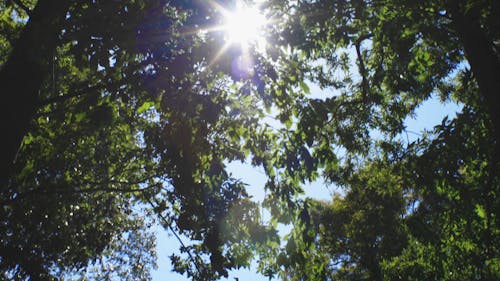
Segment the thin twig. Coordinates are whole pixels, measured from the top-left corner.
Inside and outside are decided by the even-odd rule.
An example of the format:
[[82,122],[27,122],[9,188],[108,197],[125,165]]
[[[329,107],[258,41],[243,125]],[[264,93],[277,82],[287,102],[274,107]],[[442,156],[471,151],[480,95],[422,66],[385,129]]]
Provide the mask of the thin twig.
[[[185,244],[172,226],[168,221],[161,213],[162,212],[157,212],[158,215],[160,219],[163,223],[169,229],[179,242],[183,248],[187,249],[186,245]],[[195,266],[196,269],[200,275],[201,276],[202,271],[200,270],[200,266],[196,260],[195,260],[190,251],[186,251],[189,257],[189,258]],[[150,198],[146,198],[146,199],[154,210],[155,206],[156,207],[154,203],[152,202]]]

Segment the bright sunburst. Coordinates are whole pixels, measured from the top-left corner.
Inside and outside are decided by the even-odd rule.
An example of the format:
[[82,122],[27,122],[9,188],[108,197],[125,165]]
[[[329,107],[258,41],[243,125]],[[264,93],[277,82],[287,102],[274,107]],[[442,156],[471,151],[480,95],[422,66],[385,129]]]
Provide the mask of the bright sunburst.
[[261,13],[257,7],[248,5],[242,2],[237,2],[235,10],[223,10],[224,20],[223,28],[226,32],[226,39],[229,44],[241,44],[241,48],[247,48],[249,44],[254,43],[259,47],[263,47],[265,40],[263,34],[263,28],[266,23],[266,18]]
[[[232,67],[233,76],[238,77],[245,77],[251,75],[254,64],[250,48],[252,46],[256,47],[256,51],[263,53],[266,47],[265,32],[265,27],[269,22],[265,16],[261,12],[257,4],[250,5],[246,2],[240,0],[236,0],[233,7],[222,6],[217,1],[209,0],[209,3],[222,15],[220,25],[207,29],[206,32],[223,32],[225,43],[212,59],[209,65],[215,64],[231,47],[237,46],[241,48],[241,54],[233,58]],[[254,0],[253,3],[262,3],[262,0]]]

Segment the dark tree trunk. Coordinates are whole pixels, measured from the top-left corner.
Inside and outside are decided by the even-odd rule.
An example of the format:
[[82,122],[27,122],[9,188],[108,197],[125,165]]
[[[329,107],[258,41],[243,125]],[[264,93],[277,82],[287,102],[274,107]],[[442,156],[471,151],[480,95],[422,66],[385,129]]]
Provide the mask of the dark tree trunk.
[[50,70],[50,62],[58,42],[58,38],[62,28],[71,0],[39,0],[28,22],[14,46],[12,53],[0,71],[0,79],[2,102],[2,107],[0,111],[0,131],[2,135],[2,144],[0,148],[0,185],[5,185],[12,170],[12,165],[23,138],[27,132],[35,112],[39,91]]
[[[485,106],[489,112],[492,127],[496,144],[495,145],[490,166],[490,180],[485,186],[483,193],[486,197],[487,229],[484,237],[486,248],[484,252],[484,260],[490,259],[495,255],[495,251],[492,247],[494,238],[490,223],[493,218],[493,214],[491,205],[493,202],[489,196],[497,187],[495,183],[500,167],[500,59],[494,48],[491,38],[488,37],[480,24],[478,17],[473,15],[473,11],[465,12],[465,5],[460,6],[461,1],[451,0],[448,4],[449,8],[457,34],[462,42],[466,56],[479,87]],[[482,280],[487,280],[490,273],[482,269],[481,274]]]
[[448,2],[448,9],[452,17],[454,27],[463,45],[466,57],[470,65],[479,87],[480,92],[485,106],[489,112],[495,136],[497,156],[500,151],[500,60],[493,47],[493,42],[485,33],[480,24],[478,16],[474,16],[471,12],[465,12],[465,7],[460,5],[461,1],[453,0]]

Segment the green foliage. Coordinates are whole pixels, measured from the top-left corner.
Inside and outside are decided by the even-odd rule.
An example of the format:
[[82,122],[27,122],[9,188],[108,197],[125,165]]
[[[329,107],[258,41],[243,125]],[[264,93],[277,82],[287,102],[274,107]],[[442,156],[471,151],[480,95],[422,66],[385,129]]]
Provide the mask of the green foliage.
[[301,212],[296,214],[294,226],[287,243],[276,260],[269,266],[284,279],[291,280],[492,280],[498,279],[498,220],[497,213],[498,199],[496,191],[499,185],[497,173],[494,168],[493,149],[489,144],[489,132],[485,124],[484,114],[476,113],[471,108],[466,108],[452,121],[444,120],[442,125],[436,127],[432,135],[409,145],[401,158],[396,161],[384,157],[369,161],[343,180],[344,194],[334,196],[330,202],[305,201]]
[[[147,280],[154,263],[154,242],[148,228],[154,218],[167,229],[190,240],[170,257],[175,271],[195,280],[215,280],[227,276],[230,270],[248,266],[254,256],[258,256],[260,273],[291,280],[498,280],[498,234],[498,140],[493,136],[496,120],[487,114],[489,107],[482,82],[485,77],[467,65],[471,54],[465,48],[456,13],[469,17],[491,43],[489,47],[498,55],[498,4],[493,1],[412,1],[268,1],[262,8],[271,19],[267,32],[268,44],[263,52],[252,46],[244,52],[235,46],[225,46],[223,30],[202,31],[224,22],[220,10],[199,1],[73,1],[68,9],[51,58],[39,58],[51,66],[32,102],[38,108],[16,157],[9,179],[1,179],[0,238],[0,271],[4,279],[24,280],[51,279],[61,276],[100,280]],[[463,111],[413,143],[403,141],[404,120],[433,95],[465,105]],[[31,15],[45,1],[19,1],[0,2],[0,64],[4,64]],[[264,205],[271,215],[270,223],[263,223],[258,204],[252,201],[243,182],[226,172],[227,163],[246,160],[263,169],[267,177]],[[320,179],[344,189],[329,202],[320,202],[301,197],[304,184]],[[234,63],[244,55],[251,56],[254,65],[249,73],[234,72]],[[292,225],[292,231],[281,241],[275,229],[279,223]],[[333,93],[327,97],[312,97],[314,84]],[[272,127],[267,118],[274,118],[279,125]]]
[[[217,64],[209,65],[222,47],[223,41],[220,32],[205,36],[195,32],[186,32],[222,19],[217,12],[205,6],[188,2],[138,1],[74,3],[67,12],[65,27],[52,60],[51,73],[46,76],[38,97],[38,110],[16,159],[13,175],[2,189],[2,246],[0,268],[7,278],[21,279],[36,278],[50,279],[60,273],[94,279],[149,279],[148,271],[154,259],[151,238],[137,211],[139,205],[147,205],[146,214],[158,218],[165,228],[192,239],[193,244],[181,248],[182,256],[172,255],[174,269],[198,280],[211,280],[227,275],[227,270],[249,265],[253,250],[277,239],[275,231],[261,224],[257,205],[250,200],[244,185],[225,172],[225,161],[244,160],[251,153],[263,159],[268,152],[262,151],[272,133],[257,121],[263,116],[255,95],[258,87],[251,76],[247,81],[231,73],[231,62],[239,55],[233,52],[220,57]],[[22,29],[22,22],[9,9],[2,18],[4,26],[16,24]],[[8,54],[10,44],[1,49]],[[104,273],[111,266],[116,269]]]
[[[333,198],[331,203],[319,203],[315,223],[305,222],[300,213],[288,215],[283,222],[293,222],[294,228],[277,259],[269,259],[267,272],[278,273],[284,280],[420,280],[424,279],[439,280],[494,280],[497,276],[498,245],[491,240],[498,240],[496,209],[498,202],[498,150],[492,129],[498,122],[486,113],[491,107],[485,101],[486,89],[478,87],[467,64],[462,31],[457,29],[457,19],[453,1],[418,2],[390,1],[306,1],[290,2],[274,1],[268,5],[274,17],[286,19],[273,30],[273,47],[283,51],[273,60],[287,62],[275,84],[287,83],[308,92],[303,86],[305,79],[316,83],[323,89],[335,89],[333,96],[320,99],[309,98],[300,91],[290,92],[292,104],[278,107],[284,112],[293,112],[286,120],[297,120],[281,134],[283,152],[268,173],[272,179],[279,173],[280,183],[272,183],[270,190],[286,194],[281,201],[289,200],[302,191],[298,183],[314,180],[320,172],[325,179],[343,187],[344,195]],[[432,95],[439,96],[444,101],[451,99],[465,105],[464,111],[453,121],[444,120],[434,133],[413,143],[407,143],[400,137],[404,130],[404,121],[415,109]],[[459,11],[479,22],[491,42],[498,42],[498,34],[493,32],[492,15],[498,13],[498,6],[491,1],[469,1],[459,5]],[[282,218],[286,210],[277,210],[279,205],[275,194],[271,194],[268,206],[275,218]],[[314,161],[301,161],[301,152],[304,146]],[[296,205],[292,202],[287,205],[296,210]],[[378,140],[371,139],[375,130]],[[494,43],[487,47],[497,50]]]

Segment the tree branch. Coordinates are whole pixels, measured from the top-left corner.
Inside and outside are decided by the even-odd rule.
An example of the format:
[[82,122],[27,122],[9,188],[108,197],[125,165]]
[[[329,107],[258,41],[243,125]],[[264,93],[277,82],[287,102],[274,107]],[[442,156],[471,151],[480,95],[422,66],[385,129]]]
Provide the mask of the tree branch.
[[68,100],[72,98],[81,96],[90,92],[91,91],[97,90],[101,88],[101,86],[92,86],[85,89],[81,89],[80,91],[76,91],[70,94],[62,95],[42,100],[38,102],[38,106],[40,107],[51,104],[57,102],[62,102]]
[[24,13],[25,11],[27,15],[31,17],[32,13],[31,9],[29,9],[24,3],[23,4],[21,0],[11,0],[12,2],[18,6],[23,10],[24,10]]
[[[172,226],[168,221],[161,213],[157,213],[164,226],[166,226],[172,233],[176,238],[183,248],[187,248],[185,244]],[[201,269],[200,271],[200,266],[196,260],[194,258],[190,251],[186,251],[191,261],[195,266],[196,269],[200,275],[201,276],[203,271]],[[150,198],[146,198],[146,199],[154,210],[155,206],[156,207],[152,200]]]
[[17,193],[17,195],[13,198],[9,198],[6,200],[0,201],[2,204],[6,204],[23,199],[30,195],[38,193],[41,194],[72,193],[77,194],[88,194],[100,192],[111,193],[117,192],[118,193],[125,193],[144,192],[153,188],[157,185],[152,185],[142,188],[123,188],[107,187],[108,184],[112,184],[131,185],[138,184],[145,181],[128,182],[120,181],[108,181],[106,182],[82,182],[81,185],[94,185],[101,186],[96,188],[61,188],[59,187],[47,189],[48,188],[33,188],[21,193]]
[[121,188],[105,187],[86,189],[60,189],[50,190],[50,192],[48,190],[43,193],[76,193],[76,194],[83,193],[95,193],[103,191],[109,193],[115,192],[124,193],[144,192],[145,191],[151,189],[156,186],[152,185],[144,188]]
[[367,104],[369,92],[369,86],[365,64],[362,56],[361,49],[361,43],[372,36],[371,34],[361,35],[355,42],[355,45],[357,57],[359,62],[359,70],[360,74],[362,77],[362,89],[363,101]]

